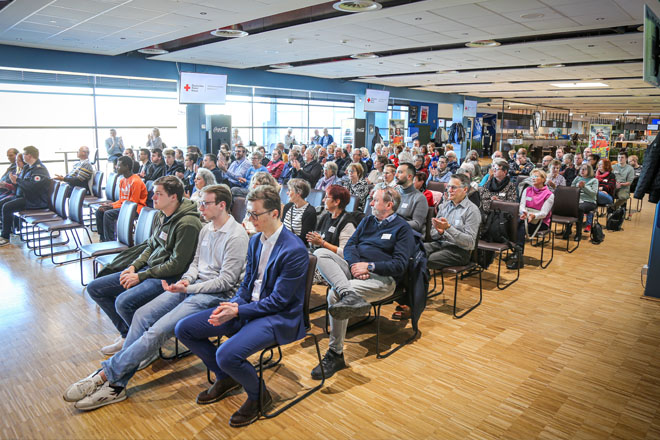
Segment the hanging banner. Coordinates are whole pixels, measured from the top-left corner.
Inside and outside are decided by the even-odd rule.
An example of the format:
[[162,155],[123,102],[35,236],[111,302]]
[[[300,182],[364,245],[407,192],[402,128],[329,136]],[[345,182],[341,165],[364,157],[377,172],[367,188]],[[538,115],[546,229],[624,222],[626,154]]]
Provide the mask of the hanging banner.
[[609,154],[610,143],[612,131],[612,125],[594,124],[590,124],[590,145],[593,153],[598,154],[602,158],[607,158]]

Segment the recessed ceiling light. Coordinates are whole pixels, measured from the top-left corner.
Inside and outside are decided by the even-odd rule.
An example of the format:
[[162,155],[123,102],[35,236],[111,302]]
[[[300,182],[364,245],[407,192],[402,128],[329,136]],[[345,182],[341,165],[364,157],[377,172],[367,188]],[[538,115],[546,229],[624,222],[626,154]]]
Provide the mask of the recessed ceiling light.
[[474,40],[476,41],[472,41],[465,44],[466,47],[474,48],[489,47],[496,47],[501,45],[502,44],[494,40]]
[[457,70],[441,70],[436,73],[440,74],[456,74],[461,73]]
[[271,68],[278,69],[292,68],[293,66],[292,64],[286,63],[277,63],[279,64],[274,64],[270,65]]
[[155,47],[149,47],[147,48],[139,49],[138,52],[143,54],[152,55],[160,55],[169,53],[170,52],[166,50],[161,48]]
[[376,11],[382,8],[382,5],[372,0],[342,0],[333,4],[333,8],[339,11],[353,13]]
[[577,82],[573,83],[551,83],[552,86],[562,88],[589,88],[610,87],[606,84],[601,82]]
[[544,14],[540,13],[527,13],[529,14],[524,14],[520,16],[520,18],[527,19],[536,19],[544,17]]
[[372,59],[380,57],[377,54],[373,53],[360,53],[358,54],[354,54],[350,56],[351,58],[356,59]]
[[55,20],[49,20],[49,23],[53,23],[54,24],[58,22]]
[[425,66],[425,63],[416,63],[415,62],[414,67],[421,67]]
[[268,49],[264,51],[264,53],[269,54],[278,54],[279,52],[280,51]]
[[537,67],[541,68],[556,68],[565,67],[565,65],[561,63],[550,63],[546,64],[542,64]]
[[249,35],[248,32],[242,30],[239,25],[236,25],[229,27],[215,30],[210,32],[210,34],[217,37],[230,38],[239,38],[244,37]]

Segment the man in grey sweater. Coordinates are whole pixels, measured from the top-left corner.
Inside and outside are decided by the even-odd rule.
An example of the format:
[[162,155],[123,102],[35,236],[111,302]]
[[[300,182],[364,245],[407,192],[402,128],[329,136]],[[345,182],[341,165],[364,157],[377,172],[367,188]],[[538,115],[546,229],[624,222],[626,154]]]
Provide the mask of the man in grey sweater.
[[411,228],[424,236],[426,232],[426,219],[428,211],[428,203],[426,197],[419,191],[415,187],[413,182],[416,171],[414,165],[407,163],[401,163],[397,169],[396,174],[397,181],[401,195],[401,202],[396,213],[407,221]]
[[75,403],[75,407],[82,410],[90,410],[126,399],[126,386],[137,370],[143,368],[158,358],[158,350],[162,343],[174,335],[174,329],[179,319],[214,306],[233,297],[244,275],[249,238],[244,228],[229,213],[232,200],[231,192],[226,185],[215,185],[204,188],[199,209],[208,222],[201,230],[194,259],[179,281],[168,285],[163,279],[162,284],[165,292],[137,310],[132,320],[123,348],[107,360],[102,362],[99,370],[69,387],[64,394],[64,400]]

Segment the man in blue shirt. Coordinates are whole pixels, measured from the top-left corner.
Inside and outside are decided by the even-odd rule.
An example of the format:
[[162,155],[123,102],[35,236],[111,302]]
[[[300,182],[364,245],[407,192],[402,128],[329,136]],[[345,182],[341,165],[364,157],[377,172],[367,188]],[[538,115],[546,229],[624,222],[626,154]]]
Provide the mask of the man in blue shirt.
[[246,149],[239,144],[235,149],[234,153],[235,159],[227,169],[227,167],[221,154],[218,163],[218,167],[224,172],[230,187],[242,187],[244,186],[239,179],[241,178],[245,179],[246,176],[251,164],[247,159],[245,155]]
[[328,129],[324,127],[323,132],[323,138],[322,136],[319,143],[325,148],[334,141],[333,136],[328,133]]
[[245,197],[248,193],[250,189],[249,186],[250,181],[253,175],[258,172],[264,172],[268,173],[268,169],[262,165],[263,155],[259,152],[254,152],[251,156],[251,166],[248,170],[244,178],[239,178],[238,180],[241,186],[242,187],[232,187],[232,193],[233,197]]
[[[401,202],[401,196],[396,189],[390,187],[380,188],[375,191],[371,204],[372,215],[365,217],[347,243],[343,251],[343,258],[332,251],[322,248],[315,251],[318,270],[331,287],[328,296],[331,330],[329,340],[329,348],[322,361],[325,378],[346,367],[343,355],[343,344],[349,318],[367,313],[371,307],[369,301],[377,301],[391,296],[395,290],[397,281],[404,275],[415,246],[412,228],[404,219],[395,213]],[[318,380],[322,379],[320,364],[311,371],[312,378]]]

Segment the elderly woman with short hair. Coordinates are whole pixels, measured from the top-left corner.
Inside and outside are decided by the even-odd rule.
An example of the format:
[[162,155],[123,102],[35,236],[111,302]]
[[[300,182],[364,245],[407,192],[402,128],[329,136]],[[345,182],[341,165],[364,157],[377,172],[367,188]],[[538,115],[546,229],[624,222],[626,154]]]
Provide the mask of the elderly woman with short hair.
[[286,228],[297,236],[307,245],[308,243],[307,234],[315,229],[316,225],[316,209],[305,200],[311,191],[311,187],[305,179],[295,178],[288,181],[287,185],[288,189],[288,195],[290,202],[285,205],[282,211],[282,222]]
[[355,207],[354,211],[360,212],[364,207],[367,198],[369,194],[369,186],[366,180],[363,178],[364,172],[361,164],[357,163],[351,163],[347,168],[347,172],[348,180],[343,184],[349,191],[351,196],[355,196],[358,200],[357,206]]
[[315,189],[320,190],[325,190],[329,186],[334,184],[339,181],[337,176],[338,168],[336,163],[332,161],[329,161],[324,164],[323,171],[323,175],[316,184]]
[[205,168],[199,168],[195,176],[194,181],[194,187],[193,192],[190,197],[190,200],[194,202],[199,206],[203,198],[201,190],[205,187],[210,185],[214,185],[217,183],[215,178],[212,172]]
[[293,173],[293,177],[297,178],[301,178],[307,181],[313,188],[321,177],[324,169],[317,159],[317,152],[312,148],[304,150],[305,163],[303,167],[298,160],[292,161]]

